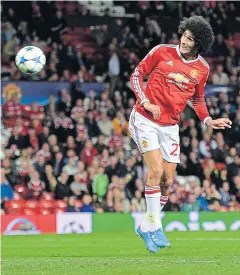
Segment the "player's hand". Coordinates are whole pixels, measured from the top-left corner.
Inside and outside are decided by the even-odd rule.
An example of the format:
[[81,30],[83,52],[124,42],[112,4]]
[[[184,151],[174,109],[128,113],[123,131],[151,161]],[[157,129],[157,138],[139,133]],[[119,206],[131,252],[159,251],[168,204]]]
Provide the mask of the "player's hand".
[[149,102],[145,102],[143,105],[144,109],[152,113],[153,117],[155,120],[160,118],[161,112],[160,107],[156,105],[152,104]]
[[206,124],[209,128],[210,127],[214,129],[220,129],[231,128],[232,122],[232,121],[227,118],[221,118],[219,119],[214,120],[210,119],[209,118],[206,122]]

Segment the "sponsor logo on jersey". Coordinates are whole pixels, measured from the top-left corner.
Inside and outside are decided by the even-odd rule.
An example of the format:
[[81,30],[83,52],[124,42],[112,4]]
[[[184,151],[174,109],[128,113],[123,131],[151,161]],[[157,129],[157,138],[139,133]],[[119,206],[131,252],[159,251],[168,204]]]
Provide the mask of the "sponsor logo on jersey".
[[190,75],[192,78],[196,78],[198,75],[198,74],[197,70],[191,70]]
[[179,73],[170,73],[168,76],[172,78],[177,82],[184,83],[189,83],[189,79],[184,75]]

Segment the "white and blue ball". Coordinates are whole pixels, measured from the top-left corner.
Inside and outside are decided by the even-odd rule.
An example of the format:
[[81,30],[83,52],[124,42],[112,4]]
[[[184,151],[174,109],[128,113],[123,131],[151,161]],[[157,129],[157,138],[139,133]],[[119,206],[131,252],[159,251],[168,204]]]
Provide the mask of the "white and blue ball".
[[23,48],[17,53],[15,60],[16,64],[20,71],[26,74],[36,74],[40,72],[43,68],[46,62],[46,58],[45,55],[41,49],[37,47],[33,46],[27,46]]

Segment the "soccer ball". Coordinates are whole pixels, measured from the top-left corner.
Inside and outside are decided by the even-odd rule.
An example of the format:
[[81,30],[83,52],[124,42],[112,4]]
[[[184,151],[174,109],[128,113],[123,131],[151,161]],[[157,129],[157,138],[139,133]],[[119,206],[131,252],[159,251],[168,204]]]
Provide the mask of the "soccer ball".
[[23,48],[17,53],[15,60],[16,64],[20,71],[26,74],[30,74],[30,75],[39,73],[43,68],[46,62],[46,58],[43,52],[40,48],[33,46],[27,46]]

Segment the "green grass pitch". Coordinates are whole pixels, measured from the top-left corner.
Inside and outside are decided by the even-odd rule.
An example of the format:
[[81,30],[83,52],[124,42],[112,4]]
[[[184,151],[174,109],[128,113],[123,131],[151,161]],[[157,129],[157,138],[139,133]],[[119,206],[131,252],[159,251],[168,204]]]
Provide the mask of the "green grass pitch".
[[240,232],[173,232],[167,234],[172,244],[172,248],[161,249],[157,254],[151,254],[145,249],[143,241],[133,233],[120,232],[118,233],[95,233],[87,235],[77,235],[77,234],[65,235],[2,236],[2,275],[60,275],[121,275],[150,275],[154,274],[179,275],[216,275],[235,275],[240,274]]

